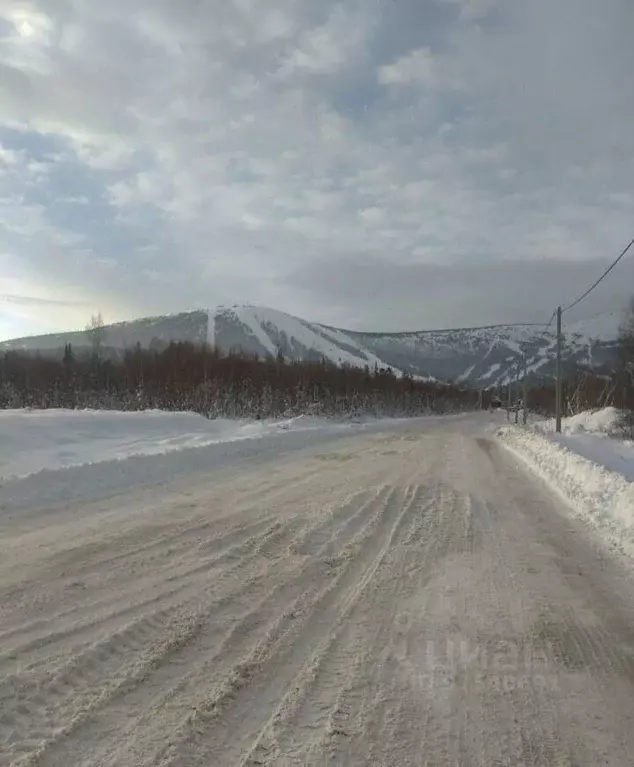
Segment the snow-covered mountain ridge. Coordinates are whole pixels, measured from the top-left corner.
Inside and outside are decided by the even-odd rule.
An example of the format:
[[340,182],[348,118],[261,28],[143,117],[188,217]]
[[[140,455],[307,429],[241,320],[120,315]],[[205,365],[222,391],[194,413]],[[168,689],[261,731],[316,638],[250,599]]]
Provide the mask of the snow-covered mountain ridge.
[[[386,367],[416,376],[456,381],[472,386],[489,387],[502,385],[515,375],[526,352],[530,374],[536,377],[550,377],[554,370],[555,335],[551,327],[545,334],[541,325],[504,325],[458,329],[387,333],[374,333],[344,330],[305,320],[273,309],[251,306],[220,307],[215,313],[202,310],[166,316],[147,318],[107,326],[105,346],[110,354],[117,355],[125,348],[136,345],[160,349],[172,341],[208,342],[225,350],[240,350],[265,356],[275,356],[280,353],[290,360],[320,360],[324,358],[339,364]],[[601,371],[611,370],[616,358],[616,341],[620,317],[615,312],[565,326],[564,364],[568,367],[578,366]],[[88,345],[86,332],[74,332],[18,339],[0,343],[0,350],[22,350],[59,353],[68,342],[78,349]]]
[[[371,333],[343,330],[316,323],[312,323],[266,308],[241,306],[218,310],[215,316],[213,341],[222,348],[240,348],[262,354],[276,354],[280,349],[285,356],[295,359],[327,358],[340,363],[387,366],[417,376],[430,376],[442,380],[455,380],[471,385],[486,387],[501,385],[514,375],[526,351],[530,373],[534,376],[550,376],[554,371],[555,335],[551,328],[544,334],[542,325],[503,325],[472,328],[390,333]],[[598,315],[590,320],[575,323],[565,328],[564,362],[568,366],[578,365],[599,370],[609,368],[614,361],[619,315]]]

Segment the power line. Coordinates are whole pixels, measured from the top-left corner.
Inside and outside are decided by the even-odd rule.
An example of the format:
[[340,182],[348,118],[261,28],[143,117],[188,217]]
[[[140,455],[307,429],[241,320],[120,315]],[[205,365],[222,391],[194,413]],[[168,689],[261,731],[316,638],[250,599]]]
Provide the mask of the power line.
[[344,333],[351,336],[363,336],[376,337],[389,335],[395,337],[405,337],[415,335],[438,333],[453,333],[467,331],[492,330],[501,328],[518,327],[540,327],[544,323],[532,322],[511,322],[507,323],[500,323],[476,326],[454,327],[444,327],[420,330],[398,331],[373,331],[353,330],[320,324],[326,329]]
[[546,334],[550,326],[555,318],[557,314],[557,309],[555,309],[552,314],[549,320],[546,324],[538,340],[541,340]]
[[[536,339],[538,344],[546,335],[553,321],[557,315],[557,309],[555,309],[547,323],[544,326],[544,328],[540,335]],[[528,370],[527,366],[528,364],[528,356],[525,350],[523,353],[524,365],[524,383],[526,382],[526,378]],[[524,396],[526,398],[527,391],[525,387]]]
[[578,298],[562,310],[563,313],[571,309],[577,305],[587,297],[600,283],[615,267],[626,254],[634,244],[634,240],[633,238],[624,250],[623,250],[615,260],[601,276],[598,280],[594,283]]

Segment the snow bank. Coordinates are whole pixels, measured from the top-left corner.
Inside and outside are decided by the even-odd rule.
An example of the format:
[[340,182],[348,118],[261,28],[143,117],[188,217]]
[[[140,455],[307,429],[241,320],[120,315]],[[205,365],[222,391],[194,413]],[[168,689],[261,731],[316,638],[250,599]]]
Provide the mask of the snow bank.
[[538,421],[533,426],[535,431],[542,434],[559,445],[580,455],[594,463],[621,474],[630,482],[634,482],[634,442],[617,438],[622,432],[621,426],[622,412],[615,408],[610,407],[597,411],[588,411],[562,420],[562,433],[555,433],[555,419]]
[[259,438],[291,430],[324,428],[324,422],[314,418],[294,418],[279,422],[237,421],[223,419],[211,420],[194,413],[155,411],[131,412],[51,409],[47,410],[0,410],[0,479],[24,477],[46,469],[52,470],[116,460],[124,460],[134,456],[158,455],[220,443]]
[[[627,480],[624,476],[586,458],[562,444],[555,442],[534,428],[525,428],[510,426],[498,430],[497,436],[510,450],[524,461],[564,497],[573,510],[612,545],[630,556],[634,556],[634,483]],[[595,437],[594,442],[612,442]]]
[[[620,434],[620,422],[623,412],[613,407],[608,407],[597,411],[587,411],[562,420],[562,433],[570,435],[583,433],[613,436]],[[534,428],[543,433],[555,433],[555,419],[548,419],[536,423]]]
[[35,411],[0,411],[0,518],[17,510],[26,511],[64,507],[76,502],[88,502],[178,480],[211,477],[214,472],[240,470],[241,465],[270,461],[283,461],[286,456],[299,450],[311,452],[354,434],[404,430],[420,427],[436,418],[335,420],[302,416],[274,422],[239,422],[223,420],[211,421],[192,413],[156,412],[71,411],[57,410]]

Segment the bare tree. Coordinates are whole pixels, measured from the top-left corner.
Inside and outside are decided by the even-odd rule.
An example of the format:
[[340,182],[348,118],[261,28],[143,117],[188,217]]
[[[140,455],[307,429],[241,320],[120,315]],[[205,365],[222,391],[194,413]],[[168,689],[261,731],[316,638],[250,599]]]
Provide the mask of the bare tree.
[[624,412],[624,425],[630,436],[634,436],[634,410],[632,406],[632,394],[634,390],[634,296],[630,301],[619,329],[618,343],[619,359],[616,384],[620,390],[620,395],[618,399]]
[[621,366],[626,368],[632,374],[634,374],[634,296],[630,301],[625,313],[619,329],[619,346]]
[[93,362],[97,366],[101,357],[101,351],[106,334],[106,330],[104,324],[101,312],[99,312],[95,315],[92,315],[90,321],[86,327],[86,333],[90,342]]

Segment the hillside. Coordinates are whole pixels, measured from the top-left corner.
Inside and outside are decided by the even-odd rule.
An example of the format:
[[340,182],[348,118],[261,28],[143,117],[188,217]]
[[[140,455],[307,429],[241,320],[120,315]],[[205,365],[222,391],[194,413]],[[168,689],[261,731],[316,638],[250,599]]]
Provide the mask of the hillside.
[[[306,321],[272,309],[249,306],[237,306],[210,313],[202,310],[114,324],[107,327],[105,349],[110,356],[118,357],[125,348],[140,344],[144,347],[163,348],[172,341],[209,342],[226,351],[241,350],[263,356],[274,356],[281,352],[288,359],[308,360],[325,358],[333,362],[361,367],[390,367],[398,373],[406,373],[417,377],[458,381],[466,385],[486,388],[503,385],[515,374],[526,351],[531,377],[550,377],[554,372],[555,335],[551,328],[545,335],[539,325],[504,325],[465,329],[454,329],[397,333],[368,333],[344,330]],[[599,371],[610,371],[616,358],[616,340],[619,318],[617,314],[603,314],[589,320],[565,326],[564,365],[568,368],[579,366]],[[88,337],[83,331],[11,340],[0,344],[0,351],[15,350],[61,354],[66,343],[71,343],[77,352],[88,347]]]
[[[280,349],[285,356],[296,359],[327,358],[337,362],[358,365],[383,365],[416,376],[429,376],[442,380],[451,380],[486,388],[505,384],[521,362],[525,351],[528,355],[529,372],[537,378],[554,374],[555,332],[543,333],[540,325],[496,326],[468,329],[423,331],[404,333],[367,333],[343,330],[305,321],[270,309],[251,307],[235,307],[220,310],[215,314],[214,341],[222,348],[239,348],[262,354],[275,354]],[[571,325],[565,329],[564,363],[567,367],[582,366],[597,370],[609,369],[615,358],[615,343],[619,319],[617,315],[601,315],[592,320]]]
[[[126,348],[139,344],[150,349],[153,345],[161,348],[173,341],[186,341],[194,343],[204,343],[208,337],[208,314],[205,310],[153,317],[143,318],[126,322],[121,322],[108,325],[104,343],[107,350],[115,355]],[[65,345],[70,343],[76,351],[89,347],[89,340],[85,331],[70,332],[18,338],[0,343],[0,351],[14,350],[32,352],[47,352],[62,353]]]

